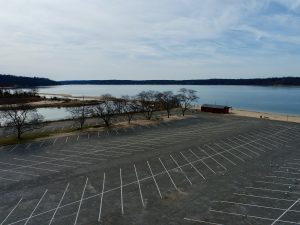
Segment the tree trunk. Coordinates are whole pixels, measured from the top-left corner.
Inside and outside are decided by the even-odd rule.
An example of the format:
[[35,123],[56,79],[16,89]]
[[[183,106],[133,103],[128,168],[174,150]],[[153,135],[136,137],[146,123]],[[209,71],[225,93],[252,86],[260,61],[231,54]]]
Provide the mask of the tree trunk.
[[183,108],[182,112],[183,118],[185,115],[185,110]]
[[21,137],[21,130],[18,128],[17,134],[18,132],[17,136],[20,141]]
[[130,124],[132,117],[129,113],[128,116],[128,124]]
[[151,118],[151,112],[148,112],[147,115],[147,119],[150,120]]
[[109,127],[110,125],[109,121],[108,120],[104,120],[106,126]]

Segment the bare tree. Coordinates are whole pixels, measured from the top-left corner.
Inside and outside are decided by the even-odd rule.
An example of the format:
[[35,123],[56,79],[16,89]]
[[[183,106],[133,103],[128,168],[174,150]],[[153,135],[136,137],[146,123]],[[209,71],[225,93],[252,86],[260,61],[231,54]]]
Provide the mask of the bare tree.
[[131,96],[125,95],[127,96],[122,96],[121,100],[122,108],[122,112],[126,115],[128,123],[129,125],[134,115],[140,111],[140,106],[138,102],[138,101],[133,98],[129,97]]
[[121,98],[117,98],[111,97],[111,100],[113,100],[115,104],[115,108],[116,114],[122,114],[124,109],[125,99]]
[[146,118],[149,120],[151,119],[153,114],[158,108],[157,96],[157,92],[153,91],[149,90],[151,91],[143,91],[139,93],[136,97],[140,104],[141,110],[141,112],[143,112]]
[[97,117],[103,120],[106,126],[109,127],[111,126],[111,120],[113,116],[117,113],[118,113],[118,107],[116,106],[115,99],[110,95],[107,94],[103,96],[103,100],[100,101],[97,105],[93,106],[92,110],[92,114]]
[[32,87],[29,92],[32,96],[37,96],[39,92],[39,88],[37,87]]
[[177,96],[182,113],[183,116],[185,116],[185,112],[192,107],[192,103],[198,99],[199,98],[196,94],[196,91],[194,90],[183,88],[182,87],[179,91],[179,94]]
[[82,106],[67,108],[66,111],[70,113],[71,117],[75,124],[76,126],[77,124],[79,129],[83,129],[83,127],[89,115],[89,111],[88,107],[83,104]]
[[17,135],[17,139],[21,139],[22,134],[29,131],[40,128],[42,125],[43,116],[38,113],[36,108],[31,107],[33,106],[27,105],[21,105],[17,106],[11,105],[5,106],[5,110],[1,111],[1,116],[4,121],[5,121],[4,124],[8,127],[12,129]]
[[157,99],[160,103],[163,109],[165,109],[167,113],[168,118],[170,117],[171,109],[178,106],[178,102],[177,98],[173,93],[172,91],[165,91],[167,92],[163,92],[157,93]]

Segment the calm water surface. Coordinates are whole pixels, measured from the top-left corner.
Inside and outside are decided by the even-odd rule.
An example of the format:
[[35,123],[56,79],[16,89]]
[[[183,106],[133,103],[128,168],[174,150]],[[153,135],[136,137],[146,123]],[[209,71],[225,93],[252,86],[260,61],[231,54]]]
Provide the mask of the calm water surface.
[[[231,106],[235,108],[245,109],[254,111],[271,112],[293,115],[300,115],[300,87],[272,87],[250,86],[239,86],[217,85],[205,85],[201,86],[195,85],[62,85],[64,86],[40,87],[40,93],[59,94],[67,94],[75,96],[99,96],[105,94],[110,94],[117,97],[124,95],[135,95],[140,92],[145,90],[166,91],[172,91],[175,93],[182,87],[196,90],[199,97],[198,104],[208,103],[213,104],[223,104]],[[53,119],[66,118],[68,115],[64,109],[40,109],[41,113],[48,119]]]

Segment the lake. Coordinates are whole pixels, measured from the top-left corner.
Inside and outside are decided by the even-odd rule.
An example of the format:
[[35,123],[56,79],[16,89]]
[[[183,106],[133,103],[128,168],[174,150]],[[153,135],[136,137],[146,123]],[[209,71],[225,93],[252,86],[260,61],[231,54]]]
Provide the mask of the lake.
[[[185,88],[196,90],[199,97],[197,104],[201,105],[204,103],[228,105],[234,108],[265,112],[271,112],[292,115],[300,115],[300,87],[293,87],[277,86],[273,87],[259,86],[243,86],[221,85],[140,85],[62,85],[62,86],[40,87],[40,93],[57,94],[66,94],[78,97],[79,96],[100,96],[104,94],[110,94],[117,97],[124,95],[135,95],[140,92],[145,90],[166,91],[172,91],[175,93],[180,89],[184,87]],[[40,111],[47,119],[52,120],[69,117],[63,108],[60,109],[40,109]]]

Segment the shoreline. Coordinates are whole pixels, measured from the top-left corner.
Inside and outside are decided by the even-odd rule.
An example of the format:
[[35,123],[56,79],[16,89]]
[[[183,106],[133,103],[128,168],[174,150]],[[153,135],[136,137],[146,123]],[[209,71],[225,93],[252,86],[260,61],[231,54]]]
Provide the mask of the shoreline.
[[285,114],[287,115],[277,113],[265,112],[253,111],[241,109],[234,109],[230,110],[230,115],[236,116],[249,117],[254,118],[271,120],[280,121],[291,122],[300,123],[300,116],[295,115],[291,115]]

